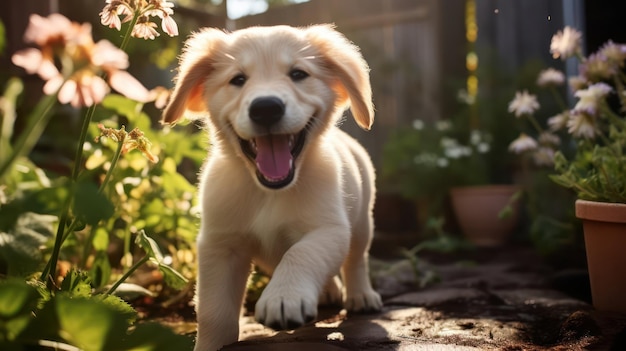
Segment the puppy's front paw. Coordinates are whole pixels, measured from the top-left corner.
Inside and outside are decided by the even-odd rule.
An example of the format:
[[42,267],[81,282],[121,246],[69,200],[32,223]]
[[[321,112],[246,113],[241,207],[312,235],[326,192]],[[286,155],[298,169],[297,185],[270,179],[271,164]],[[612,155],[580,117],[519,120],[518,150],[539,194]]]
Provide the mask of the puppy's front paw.
[[268,285],[258,301],[255,308],[255,319],[259,322],[275,330],[289,330],[294,329],[314,320],[317,315],[317,299],[309,293],[298,293],[294,291],[278,291],[272,288]]
[[376,312],[381,310],[383,305],[382,300],[380,296],[377,292],[370,288],[368,290],[354,294],[348,294],[345,303],[345,307],[348,311],[357,312]]

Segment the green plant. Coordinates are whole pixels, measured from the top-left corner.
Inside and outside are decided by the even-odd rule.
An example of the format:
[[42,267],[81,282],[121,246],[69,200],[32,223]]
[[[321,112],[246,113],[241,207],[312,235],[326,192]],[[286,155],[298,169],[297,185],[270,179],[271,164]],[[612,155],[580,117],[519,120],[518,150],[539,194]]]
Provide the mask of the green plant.
[[[177,36],[176,24],[171,17],[173,5],[166,1],[108,1],[101,13],[102,23],[125,32],[119,48],[107,40],[92,41],[90,25],[74,23],[58,13],[45,17],[32,15],[25,36],[27,41],[38,46],[20,51],[11,58],[13,62],[45,80],[44,95],[25,118],[21,117],[28,107],[19,108],[24,89],[18,79],[9,79],[0,103],[0,253],[0,348],[11,350],[30,349],[35,346],[68,350],[190,349],[193,341],[154,324],[136,323],[136,312],[116,295],[125,281],[141,266],[149,262],[163,277],[164,283],[175,289],[181,289],[188,280],[171,265],[191,270],[189,263],[193,261],[192,243],[195,233],[193,186],[177,169],[184,160],[190,160],[196,169],[204,155],[203,141],[199,134],[166,129],[156,134],[145,104],[152,101],[159,106],[168,92],[163,88],[147,89],[125,70],[129,64],[125,50],[131,37],[152,38],[157,34],[151,16],[161,17],[164,32]],[[39,144],[55,145],[55,151],[64,155],[68,138],[49,137],[44,128],[55,126],[47,122],[69,115],[77,118],[80,110],[85,111],[72,152],[71,162],[37,165],[32,160],[44,160],[52,156],[34,148]],[[12,127],[19,122],[22,127],[14,136]],[[60,130],[64,133],[72,134],[65,124]],[[110,94],[111,88],[122,94]],[[127,133],[125,125],[134,126]]]
[[404,128],[396,130],[384,147],[384,160],[382,172],[382,178],[385,184],[389,184],[387,189],[396,192],[413,199],[426,199],[431,205],[432,212],[437,215],[441,214],[441,208],[450,188],[454,186],[485,184],[490,181],[489,156],[492,138],[490,133],[484,130],[470,127],[468,117],[464,115],[451,121],[440,121],[430,124],[419,120],[415,120],[412,128]]
[[[524,135],[510,146],[517,152],[543,153],[542,159],[554,164],[557,173],[549,177],[558,184],[575,191],[579,198],[591,200],[611,202],[626,202],[626,156],[624,152],[626,145],[626,120],[624,116],[626,105],[625,85],[626,77],[623,72],[624,63],[626,59],[626,45],[608,42],[596,52],[584,58],[581,54],[581,34],[574,29],[567,27],[553,36],[550,49],[554,57],[565,59],[575,56],[579,62],[579,75],[569,79],[571,89],[578,100],[573,108],[568,108],[557,94],[556,97],[561,101],[562,111],[548,120],[549,131],[543,131],[540,125],[534,120],[533,114],[540,107],[534,96],[526,92],[518,93],[510,106],[510,111],[515,112],[516,116],[528,118],[540,135],[537,139]],[[559,139],[552,132],[566,129],[574,141],[576,147],[571,156],[557,148]],[[564,81],[563,73],[551,69],[543,72],[538,81],[539,85],[551,87]]]

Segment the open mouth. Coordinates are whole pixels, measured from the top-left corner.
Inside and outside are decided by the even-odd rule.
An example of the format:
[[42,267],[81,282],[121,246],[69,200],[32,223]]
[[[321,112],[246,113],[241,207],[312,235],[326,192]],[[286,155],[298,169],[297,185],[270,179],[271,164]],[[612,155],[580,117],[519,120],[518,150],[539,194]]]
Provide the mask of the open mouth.
[[295,161],[302,150],[305,142],[307,128],[296,134],[284,135],[265,135],[249,140],[240,139],[240,145],[245,155],[255,164],[257,177],[262,185],[272,189],[279,189],[288,185],[293,181],[295,172]]

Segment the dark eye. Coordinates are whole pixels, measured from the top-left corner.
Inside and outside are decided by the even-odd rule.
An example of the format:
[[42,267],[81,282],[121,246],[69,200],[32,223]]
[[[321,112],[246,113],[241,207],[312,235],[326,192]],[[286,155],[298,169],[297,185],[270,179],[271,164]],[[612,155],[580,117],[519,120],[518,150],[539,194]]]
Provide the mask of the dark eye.
[[291,81],[297,82],[303,80],[308,77],[309,77],[309,74],[306,72],[302,70],[298,69],[292,69],[289,73],[289,77],[293,80]]
[[238,74],[232,78],[229,82],[229,84],[240,87],[244,85],[247,79],[247,77],[243,74]]

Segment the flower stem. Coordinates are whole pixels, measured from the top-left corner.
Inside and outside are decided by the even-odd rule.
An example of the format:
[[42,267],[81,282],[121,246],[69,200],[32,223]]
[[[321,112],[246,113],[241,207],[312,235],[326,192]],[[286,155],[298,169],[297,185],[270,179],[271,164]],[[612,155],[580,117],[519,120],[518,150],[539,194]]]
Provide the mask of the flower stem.
[[121,155],[122,150],[124,145],[124,140],[120,140],[118,144],[116,151],[111,161],[111,163],[103,181],[101,184],[98,193],[102,193],[108,184],[110,180],[113,173],[114,168],[115,169]]
[[151,258],[147,255],[133,265],[118,281],[116,281],[106,293],[106,295],[110,295],[111,294],[133,273],[142,265],[148,261]]
[[56,101],[56,93],[46,96],[40,100],[31,113],[29,118],[29,122],[24,131],[18,139],[9,157],[0,164],[0,179],[3,177],[13,164],[19,157],[29,153],[38,141],[46,126],[48,121],[51,116],[50,112]]
[[532,114],[528,114],[528,119],[532,125],[539,134],[541,134],[543,133],[543,129]]
[[125,51],[126,48],[132,35],[132,33],[133,29],[138,21],[140,15],[140,11],[136,11],[128,27],[121,44],[120,47],[121,50]]

